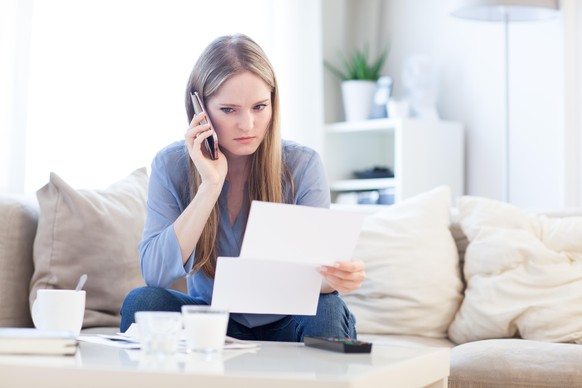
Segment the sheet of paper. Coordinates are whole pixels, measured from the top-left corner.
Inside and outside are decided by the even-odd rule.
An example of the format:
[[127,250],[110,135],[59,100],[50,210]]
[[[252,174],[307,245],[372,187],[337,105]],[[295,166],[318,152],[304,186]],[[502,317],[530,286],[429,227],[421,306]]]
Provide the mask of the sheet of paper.
[[[119,333],[115,335],[109,335],[87,336],[82,339],[78,339],[89,342],[98,343],[114,347],[129,349],[140,349],[140,344],[139,327],[137,323],[132,323],[125,333]],[[237,339],[226,335],[224,349],[254,349],[260,346],[258,343]],[[182,328],[179,339],[179,351],[184,352],[186,351],[186,332]]]
[[240,254],[240,258],[249,258],[300,263],[306,263],[314,265],[331,264],[337,261],[350,260],[354,250],[365,215],[361,213],[304,206],[253,201],[251,207]]
[[140,349],[141,345],[137,342],[120,337],[110,336],[104,336],[100,335],[96,336],[82,335],[78,337],[79,341],[88,342],[117,348],[126,349]]
[[317,307],[322,278],[314,266],[310,265],[268,260],[245,258],[218,257],[212,302],[212,306],[226,308],[235,313],[254,313],[296,315],[315,315]]

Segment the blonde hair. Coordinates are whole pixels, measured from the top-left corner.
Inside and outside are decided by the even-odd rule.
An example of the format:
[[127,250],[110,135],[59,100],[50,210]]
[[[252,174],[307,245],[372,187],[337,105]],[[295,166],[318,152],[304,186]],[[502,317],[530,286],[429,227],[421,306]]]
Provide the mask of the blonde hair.
[[[211,42],[198,59],[189,77],[185,95],[185,103],[189,123],[194,115],[190,94],[197,90],[206,101],[212,97],[229,77],[247,71],[256,75],[271,87],[271,96],[272,118],[264,139],[255,153],[250,156],[250,168],[248,182],[248,197],[250,201],[255,200],[278,202],[284,202],[284,174],[288,176],[292,191],[292,180],[282,160],[282,148],[279,124],[279,102],[278,89],[274,70],[267,57],[259,45],[246,35],[238,34],[220,37]],[[218,201],[214,207],[203,230],[196,247],[195,263],[192,272],[202,269],[209,277],[214,278],[216,260],[216,245],[219,217]],[[189,165],[189,185],[190,199],[194,197],[201,183],[201,178],[191,159]]]

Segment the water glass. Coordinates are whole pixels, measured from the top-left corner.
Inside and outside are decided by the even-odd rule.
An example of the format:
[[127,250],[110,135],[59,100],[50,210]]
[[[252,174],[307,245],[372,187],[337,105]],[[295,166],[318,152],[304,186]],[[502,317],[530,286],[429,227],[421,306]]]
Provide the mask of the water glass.
[[160,356],[172,355],[176,353],[178,347],[179,339],[182,327],[182,315],[178,312],[144,311],[135,313],[135,318],[139,328],[140,338],[142,349],[146,354]]

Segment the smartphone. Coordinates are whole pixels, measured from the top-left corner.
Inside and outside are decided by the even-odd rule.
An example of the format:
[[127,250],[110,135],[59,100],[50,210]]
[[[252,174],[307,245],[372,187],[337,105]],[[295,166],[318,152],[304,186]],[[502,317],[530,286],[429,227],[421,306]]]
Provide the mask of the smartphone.
[[[205,124],[209,123],[212,129],[214,130],[213,126],[209,119],[208,120],[208,115],[204,109],[204,105],[198,93],[196,91],[192,94],[191,92],[191,98],[195,114],[202,112],[206,113],[206,118],[201,121],[200,124]],[[215,131],[213,135],[205,139],[205,147],[209,154],[212,160],[218,160],[218,139]]]

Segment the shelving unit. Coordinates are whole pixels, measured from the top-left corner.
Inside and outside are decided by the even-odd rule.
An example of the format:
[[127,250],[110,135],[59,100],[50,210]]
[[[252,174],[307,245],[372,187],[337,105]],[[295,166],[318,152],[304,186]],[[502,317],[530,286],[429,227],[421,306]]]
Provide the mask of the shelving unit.
[[[464,136],[462,124],[456,122],[415,119],[377,119],[358,122],[344,122],[325,125],[325,139],[323,155],[334,202],[338,193],[368,191],[390,188],[394,189],[395,203],[440,185],[446,185],[451,187],[453,198],[464,193]],[[366,179],[353,179],[353,172],[376,167],[390,167],[394,173],[394,178]]]

